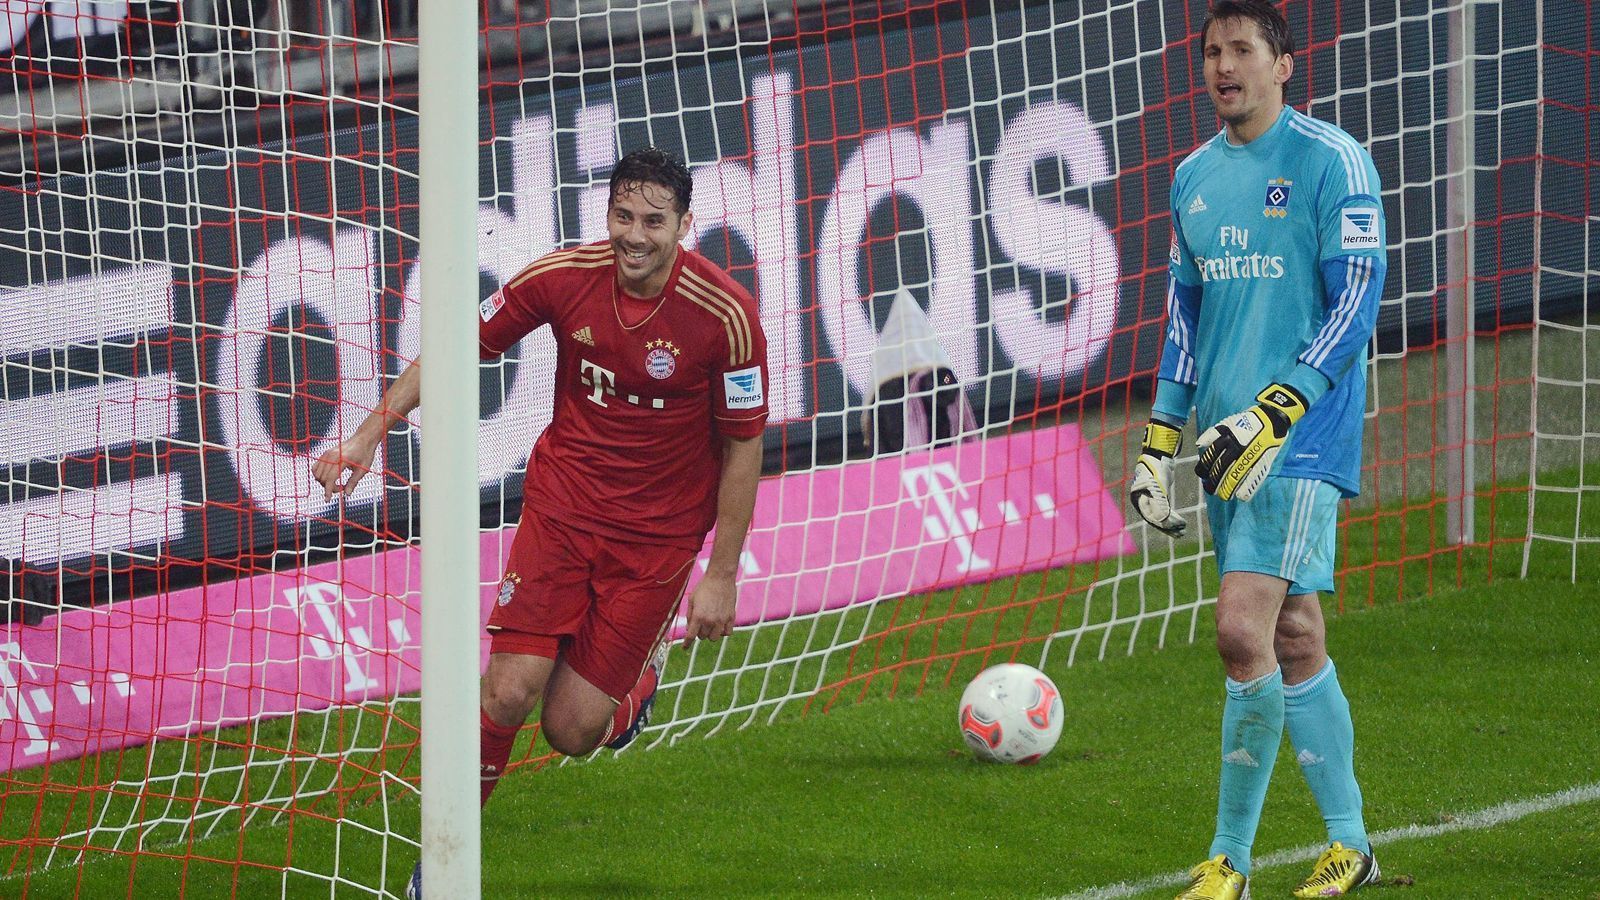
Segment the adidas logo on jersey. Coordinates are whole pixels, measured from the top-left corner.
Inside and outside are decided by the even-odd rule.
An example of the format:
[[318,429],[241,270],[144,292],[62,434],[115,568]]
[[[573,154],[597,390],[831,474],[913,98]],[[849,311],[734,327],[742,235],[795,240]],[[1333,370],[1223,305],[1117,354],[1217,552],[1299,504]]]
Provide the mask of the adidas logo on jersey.
[[1204,212],[1208,208],[1202,197],[1197,195],[1193,201],[1189,206],[1187,210],[1187,214],[1192,215]]
[[595,346],[590,327],[585,326],[572,333],[572,339],[590,346]]

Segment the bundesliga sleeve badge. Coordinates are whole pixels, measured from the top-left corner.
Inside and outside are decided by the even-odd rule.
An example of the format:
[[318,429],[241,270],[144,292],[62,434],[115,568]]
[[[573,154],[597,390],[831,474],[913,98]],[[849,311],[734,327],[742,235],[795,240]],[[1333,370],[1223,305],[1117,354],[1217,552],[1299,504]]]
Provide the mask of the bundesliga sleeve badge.
[[505,299],[501,290],[496,290],[493,294],[480,302],[480,318],[482,322],[487,323],[505,306]]

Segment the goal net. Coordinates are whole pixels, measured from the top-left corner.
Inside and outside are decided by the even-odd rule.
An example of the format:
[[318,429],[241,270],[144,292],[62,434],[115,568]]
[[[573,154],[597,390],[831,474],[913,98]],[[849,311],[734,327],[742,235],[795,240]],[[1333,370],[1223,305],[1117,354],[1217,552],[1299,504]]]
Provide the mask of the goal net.
[[[329,502],[309,478],[310,460],[354,429],[419,348],[416,4],[381,2],[8,0],[0,31],[0,447],[4,633],[0,635],[0,893],[401,893],[418,843],[419,433],[396,428],[359,491]],[[944,687],[1002,660],[1055,665],[1191,639],[1216,590],[1204,528],[1175,544],[1131,517],[1123,495],[1148,409],[1164,322],[1168,190],[1175,165],[1219,127],[1200,81],[1199,0],[957,3],[484,1],[478,226],[483,296],[544,252],[602,236],[608,173],[620,152],[654,143],[689,161],[695,177],[693,247],[729,269],[759,300],[770,353],[765,471],[744,559],[735,637],[670,653],[646,749],[862,698]],[[1587,5],[1291,1],[1285,5],[1300,46],[1289,102],[1352,133],[1375,157],[1389,229],[1389,272],[1370,360],[1363,490],[1340,525],[1339,604],[1383,604],[1553,564],[1574,578],[1598,576],[1596,333],[1591,303],[1600,273],[1600,184],[1594,177],[1596,22]],[[481,610],[493,604],[517,519],[526,454],[550,416],[555,342],[545,329],[481,370]],[[513,769],[551,761],[538,740],[521,743]],[[1181,513],[1203,515],[1193,479],[1181,478]]]

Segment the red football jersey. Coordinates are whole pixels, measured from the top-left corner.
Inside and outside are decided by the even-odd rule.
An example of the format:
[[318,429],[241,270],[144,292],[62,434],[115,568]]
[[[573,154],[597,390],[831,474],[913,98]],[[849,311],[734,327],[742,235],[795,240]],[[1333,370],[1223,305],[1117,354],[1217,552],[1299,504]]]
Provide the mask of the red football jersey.
[[523,500],[546,515],[585,530],[627,540],[698,548],[715,521],[723,436],[746,438],[760,436],[766,422],[766,344],[754,299],[726,273],[700,254],[680,247],[665,287],[652,312],[632,325],[626,325],[610,242],[599,242],[554,252],[531,264],[480,305],[480,355],[495,358],[537,327],[550,324],[558,345],[552,421],[536,441],[528,466]]

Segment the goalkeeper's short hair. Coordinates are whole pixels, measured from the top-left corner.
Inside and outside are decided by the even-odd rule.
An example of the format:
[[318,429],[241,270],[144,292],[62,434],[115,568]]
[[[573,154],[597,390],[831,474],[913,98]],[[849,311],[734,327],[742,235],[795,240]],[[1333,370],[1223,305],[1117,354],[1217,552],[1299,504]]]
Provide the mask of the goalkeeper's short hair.
[[1271,48],[1275,58],[1284,55],[1293,56],[1296,50],[1294,38],[1283,12],[1269,0],[1218,0],[1209,9],[1200,31],[1202,47],[1212,24],[1220,20],[1248,19],[1256,23],[1263,38]]

